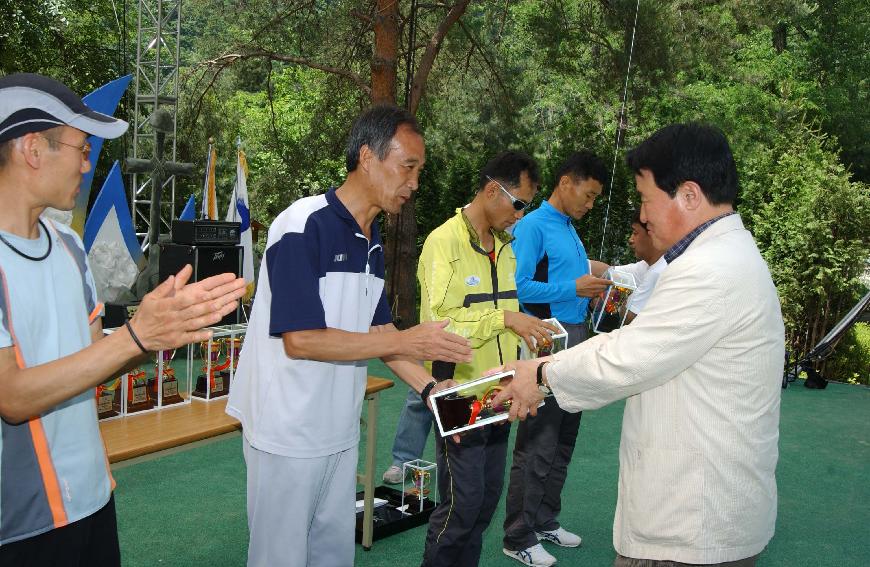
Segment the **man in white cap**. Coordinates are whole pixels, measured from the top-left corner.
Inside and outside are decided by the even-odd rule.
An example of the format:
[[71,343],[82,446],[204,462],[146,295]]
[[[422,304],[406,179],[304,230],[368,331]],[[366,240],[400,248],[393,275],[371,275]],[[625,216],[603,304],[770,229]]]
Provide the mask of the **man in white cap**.
[[236,301],[244,292],[245,281],[228,273],[187,285],[192,270],[189,265],[144,297],[136,314],[119,330],[104,338],[100,320],[101,310],[81,240],[72,230],[40,216],[47,207],[72,210],[82,175],[90,170],[88,134],[111,139],[124,134],[128,123],[91,110],[70,89],[55,80],[35,74],[15,74],[0,78],[0,237],[0,479],[0,565],[121,565],[111,479],[97,421],[93,388],[147,353],[208,339],[209,332],[202,329],[236,308]]

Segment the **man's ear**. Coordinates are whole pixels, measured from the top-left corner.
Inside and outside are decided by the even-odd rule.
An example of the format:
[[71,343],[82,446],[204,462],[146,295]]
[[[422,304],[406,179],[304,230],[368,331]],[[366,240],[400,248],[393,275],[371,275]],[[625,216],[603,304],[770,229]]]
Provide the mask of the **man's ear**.
[[14,142],[13,151],[17,151],[21,152],[23,158],[27,164],[34,168],[38,168],[41,163],[43,152],[39,147],[39,136],[33,133],[27,133],[18,141]]
[[706,197],[700,187],[696,182],[689,180],[681,184],[677,190],[677,197],[680,201],[682,207],[689,211],[697,211],[706,201]]
[[358,161],[359,165],[364,171],[368,172],[371,166],[371,159],[377,159],[376,155],[367,144],[363,144],[360,148],[359,153],[359,157]]

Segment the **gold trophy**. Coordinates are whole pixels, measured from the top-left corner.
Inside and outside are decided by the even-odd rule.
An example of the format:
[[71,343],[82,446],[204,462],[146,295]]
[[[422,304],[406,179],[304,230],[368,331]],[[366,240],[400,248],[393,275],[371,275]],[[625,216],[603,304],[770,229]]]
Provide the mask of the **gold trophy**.
[[171,362],[176,353],[176,349],[160,351],[159,356],[161,356],[163,361],[163,367],[162,378],[158,381],[159,364],[155,364],[155,369],[154,376],[149,379],[149,388],[150,394],[155,402],[158,398],[158,383],[160,383],[162,390],[162,405],[167,405],[184,402],[184,398],[179,393],[177,380],[175,376],[174,370],[171,366]]
[[479,399],[474,395],[462,395],[457,392],[435,399],[437,404],[442,425],[445,431],[451,430],[473,424],[479,420],[507,411],[511,405],[511,399],[501,404],[494,406],[493,401],[497,393],[502,389],[498,386],[494,386],[488,389]]
[[147,382],[146,374],[143,370],[136,368],[125,375],[128,382],[127,395],[127,413],[133,413],[150,409],[155,405],[150,395]]
[[121,378],[117,378],[96,386],[96,397],[98,416],[99,420],[119,415],[121,411],[121,400],[120,396],[121,390]]
[[[196,387],[193,392],[194,396],[211,399],[217,397],[227,395],[229,390],[229,378],[223,371],[230,367],[232,361],[229,356],[224,360],[220,361],[225,341],[220,339],[215,339],[211,341],[203,341],[199,345],[204,363],[201,369],[203,373],[197,376]],[[208,394],[205,388],[208,387]]]

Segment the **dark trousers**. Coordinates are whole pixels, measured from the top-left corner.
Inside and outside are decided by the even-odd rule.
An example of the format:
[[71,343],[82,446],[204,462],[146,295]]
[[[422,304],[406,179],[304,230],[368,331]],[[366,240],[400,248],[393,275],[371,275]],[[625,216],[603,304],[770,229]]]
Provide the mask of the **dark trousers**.
[[70,524],[33,537],[0,546],[0,567],[116,567],[121,566],[114,499],[113,495],[105,506],[92,515]]
[[[561,509],[561,495],[578,434],[582,413],[570,413],[560,409],[554,397],[547,397],[544,406],[538,409],[537,416],[529,418],[520,423],[517,433],[506,501],[503,544],[506,549],[514,551],[526,549],[538,543],[535,532],[555,530],[559,528],[558,516]],[[564,325],[568,333],[568,346],[574,346],[587,338],[589,329],[584,325]]]
[[665,560],[657,560],[628,558],[618,554],[613,565],[615,567],[755,567],[758,555],[735,561],[704,565],[688,564]]
[[490,425],[466,432],[457,445],[451,437],[438,439],[436,443],[436,457],[438,468],[439,504],[430,516],[422,567],[473,567],[478,565],[481,552],[483,531],[487,528],[500,500],[504,481],[504,473],[510,425],[506,423]]

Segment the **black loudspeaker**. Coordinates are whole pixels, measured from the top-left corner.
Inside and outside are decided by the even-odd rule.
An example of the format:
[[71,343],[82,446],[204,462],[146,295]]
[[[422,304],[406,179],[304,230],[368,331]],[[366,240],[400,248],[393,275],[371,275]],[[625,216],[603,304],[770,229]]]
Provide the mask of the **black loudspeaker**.
[[[243,248],[239,246],[203,246],[165,243],[160,245],[159,274],[159,279],[162,283],[171,275],[175,274],[187,264],[193,266],[193,275],[190,281],[199,281],[214,275],[229,272],[234,274],[238,277],[242,274],[243,256]],[[236,310],[226,316],[220,321],[219,325],[235,324],[241,322],[241,305]]]

